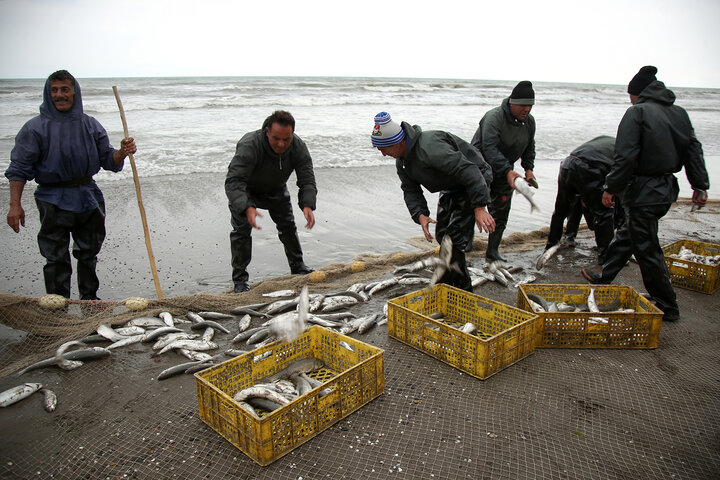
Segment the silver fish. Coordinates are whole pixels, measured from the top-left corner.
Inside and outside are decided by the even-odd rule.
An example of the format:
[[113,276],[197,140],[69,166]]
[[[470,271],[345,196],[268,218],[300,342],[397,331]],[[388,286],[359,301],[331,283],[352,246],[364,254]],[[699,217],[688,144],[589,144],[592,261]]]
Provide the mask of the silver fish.
[[126,337],[111,344],[106,347],[109,350],[111,350],[133,344],[142,342],[145,337],[144,333],[143,335],[137,335]]
[[239,331],[240,333],[246,330],[250,326],[251,322],[251,317],[249,314],[245,314],[239,321],[238,325]]
[[216,320],[229,319],[234,318],[234,315],[217,312],[209,311],[202,311],[197,314],[206,319],[212,320]]
[[158,374],[157,380],[163,380],[172,376],[176,375],[180,373],[183,373],[190,367],[204,362],[198,361],[191,361],[193,362],[188,362],[176,365],[168,368],[164,370]]
[[292,312],[274,318],[268,326],[269,334],[278,337],[281,341],[290,342],[294,340],[302,334],[306,327],[308,315],[309,296],[307,286],[303,286],[299,297],[297,313]]
[[328,328],[338,328],[343,324],[337,321],[327,320],[315,315],[310,314],[308,317],[308,323],[312,323]]
[[379,314],[372,314],[360,320],[358,324],[357,330],[359,334],[363,334],[371,328],[376,325]]
[[[268,327],[260,327],[260,328],[251,335],[250,335],[246,341],[246,344],[251,345],[259,342],[263,340],[268,337],[270,333]],[[235,337],[236,339],[239,335]]]
[[281,405],[285,405],[289,403],[289,401],[286,397],[271,389],[261,386],[253,386],[244,389],[237,392],[233,398],[237,402],[241,402],[252,397],[257,397],[264,398]]
[[[92,347],[87,349],[74,350],[63,354],[63,358],[70,360],[88,360],[102,358],[108,356],[112,353],[104,347]],[[54,356],[44,360],[34,363],[18,372],[18,376],[32,370],[52,366],[56,366],[57,364],[56,358]]]
[[206,341],[210,341],[214,338],[215,329],[211,327],[207,327],[201,337],[201,340]]
[[508,286],[508,282],[504,275],[498,270],[497,265],[497,261],[493,261],[488,264],[488,268],[490,272],[494,277],[496,281],[504,286]]
[[[304,373],[300,373],[299,376],[308,382],[313,389],[323,384],[323,382],[313,378]],[[334,390],[331,388],[326,388],[319,393],[319,397],[323,397]]]
[[193,323],[199,323],[205,321],[205,319],[194,312],[190,311],[186,312],[186,317]]
[[299,299],[295,298],[296,299],[283,300],[279,300],[269,305],[266,311],[266,315],[273,315],[285,312],[290,310],[296,307],[298,303]]
[[154,340],[166,334],[170,333],[174,333],[183,332],[180,328],[174,327],[161,327],[145,334],[142,342],[149,342]]
[[162,354],[170,350],[182,348],[190,350],[201,351],[211,350],[218,348],[217,344],[212,342],[202,341],[187,339],[179,339],[181,340],[176,340],[167,345],[160,350],[159,353]]
[[540,211],[540,209],[536,202],[533,200],[534,192],[530,188],[526,180],[521,177],[517,177],[514,182],[515,190],[522,194],[529,202],[531,206],[531,212],[532,214],[535,210]]
[[41,383],[25,383],[12,388],[11,388],[0,393],[0,407],[6,407],[19,401],[29,396],[36,391],[43,387]]
[[245,330],[241,332],[232,339],[232,343],[237,343],[249,339],[252,335],[261,330],[267,327],[256,327],[250,328]]
[[358,303],[358,299],[353,296],[345,295],[337,295],[339,296],[326,297],[324,300],[320,311],[325,312],[330,312],[344,308]]
[[555,244],[544,251],[538,259],[536,263],[536,269],[541,270],[549,259],[553,257],[560,247],[560,244]]
[[547,312],[549,311],[549,307],[545,298],[539,295],[530,293],[528,294],[527,295],[528,299],[534,302],[540,306],[541,306],[542,310],[542,311]]
[[398,284],[398,278],[392,277],[392,278],[382,281],[378,283],[373,287],[371,289],[368,293],[371,297],[378,292],[379,292],[397,284]]
[[125,336],[140,335],[145,333],[145,329],[143,327],[135,326],[128,326],[115,329],[115,332],[121,335]]
[[[124,326],[138,326],[146,328],[159,328],[167,325],[162,319],[155,317],[149,317],[145,316],[143,317],[137,317],[127,322]],[[102,333],[98,331],[101,335]]]
[[473,334],[477,331],[477,327],[471,322],[466,322],[460,329],[463,333]]
[[259,418],[259,416],[256,410],[250,404],[243,401],[244,402],[238,402],[240,406],[251,414],[258,418]]
[[309,295],[309,299],[308,312],[311,313],[318,311],[320,309],[325,298],[325,295],[321,294],[313,294]]
[[295,291],[290,289],[285,289],[287,290],[280,290],[267,293],[263,293],[261,296],[274,298],[285,297],[293,296],[295,293]]
[[278,409],[282,407],[283,405],[273,402],[264,398],[258,397],[252,397],[247,399],[247,402],[239,402],[242,406],[242,403],[247,403],[251,405],[256,408],[260,408],[265,410],[271,412]]
[[44,395],[43,404],[44,408],[47,412],[51,412],[55,411],[57,404],[57,396],[53,391],[46,388],[41,389]]
[[265,303],[243,306],[236,307],[230,310],[230,313],[236,314],[247,314],[253,316],[262,317],[266,317],[267,315],[256,310],[258,308],[263,308],[269,305],[272,302],[265,302]]
[[158,315],[168,327],[174,327],[174,323],[175,323],[173,316],[168,312],[160,312]]
[[62,344],[56,351],[55,358],[58,366],[65,370],[72,370],[77,368],[83,365],[83,362],[75,360],[68,360],[63,357],[63,355],[68,348],[72,346],[87,346],[83,343],[78,341],[71,341]]
[[259,380],[258,383],[270,383],[289,378],[292,374],[308,373],[323,367],[325,362],[315,357],[308,357],[292,363],[289,366],[270,376]]
[[184,349],[185,348],[180,348],[176,351],[190,360],[199,361],[206,361],[212,359],[212,356],[204,352],[200,352],[192,350]]
[[233,349],[229,349],[225,351],[225,355],[232,357],[235,357],[243,355],[250,352],[245,350]]
[[204,329],[209,327],[221,332],[228,334],[231,332],[228,329],[216,322],[212,320],[202,320],[191,325],[191,330],[195,330]]
[[[118,341],[126,337],[117,332],[107,324],[100,324],[97,328],[97,333],[102,336],[113,342]],[[129,325],[129,323],[125,325]]]
[[184,339],[196,339],[201,336],[198,334],[192,334],[184,332],[177,333],[170,333],[165,335],[161,338],[153,345],[152,350],[160,350],[166,346],[174,341]]
[[290,380],[291,380],[296,390],[297,390],[298,396],[302,396],[312,390],[311,384],[297,373],[290,376]]

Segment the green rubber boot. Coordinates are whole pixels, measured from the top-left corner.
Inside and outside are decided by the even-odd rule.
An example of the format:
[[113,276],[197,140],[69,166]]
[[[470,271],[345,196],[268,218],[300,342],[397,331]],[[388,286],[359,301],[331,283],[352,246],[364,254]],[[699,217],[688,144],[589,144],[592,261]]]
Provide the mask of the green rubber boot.
[[508,261],[498,253],[498,248],[502,238],[503,231],[498,232],[497,230],[489,234],[487,247],[486,252],[486,258],[491,261],[495,260],[499,261],[506,262]]

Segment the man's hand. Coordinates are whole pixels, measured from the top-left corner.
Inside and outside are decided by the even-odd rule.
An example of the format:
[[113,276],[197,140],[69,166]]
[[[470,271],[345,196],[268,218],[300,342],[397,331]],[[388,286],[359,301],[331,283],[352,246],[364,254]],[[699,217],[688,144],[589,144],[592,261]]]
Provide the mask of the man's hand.
[[303,209],[303,213],[307,223],[305,227],[307,229],[311,229],[313,228],[315,224],[315,220],[313,210],[309,207],[304,207]]
[[120,149],[116,151],[113,155],[113,161],[117,164],[121,164],[128,155],[133,154],[137,151],[136,146],[134,142],[134,138],[131,137],[127,138],[123,138],[121,141],[121,145]]
[[507,181],[509,186],[513,189],[515,189],[515,187],[514,183],[516,178],[521,177],[521,175],[515,171],[514,170],[510,170],[507,174]]
[[474,209],[475,219],[476,224],[481,233],[484,231],[488,233],[492,233],[495,229],[496,225],[494,219],[484,207],[478,207]]
[[261,228],[256,222],[256,217],[262,217],[263,215],[259,213],[255,207],[248,207],[245,213],[249,223],[253,229],[254,228],[260,230]]
[[614,195],[606,191],[603,194],[602,198],[602,202],[605,207],[609,208],[614,206],[615,205],[614,200]]
[[525,179],[529,185],[537,189],[539,186],[537,181],[532,170],[525,170]]
[[427,241],[432,242],[433,238],[429,231],[429,227],[428,227],[430,223],[437,223],[435,220],[423,214],[421,214],[418,219],[420,224],[422,228],[423,233]]
[[708,196],[706,190],[697,190],[693,189],[692,202],[700,208],[705,206],[707,202]]
[[21,224],[25,228],[25,213],[23,207],[18,205],[19,206],[11,206],[8,212],[7,217],[7,222],[10,227],[17,233],[19,233]]

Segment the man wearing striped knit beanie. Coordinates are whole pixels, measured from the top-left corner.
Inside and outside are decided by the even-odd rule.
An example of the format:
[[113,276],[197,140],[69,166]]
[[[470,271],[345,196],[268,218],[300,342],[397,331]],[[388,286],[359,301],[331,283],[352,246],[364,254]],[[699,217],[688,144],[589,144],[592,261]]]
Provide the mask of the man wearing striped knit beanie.
[[[485,162],[480,152],[467,142],[450,133],[437,130],[422,131],[420,126],[394,122],[388,112],[381,112],[375,116],[371,142],[383,155],[395,158],[397,173],[400,179],[406,205],[413,220],[420,225],[426,240],[432,241],[433,237],[429,230],[429,223],[436,223],[435,235],[439,244],[447,234],[453,241],[451,264],[457,265],[459,271],[449,270],[438,280],[444,283],[472,292],[472,286],[464,254],[472,245],[475,225],[481,231],[492,232],[496,226],[494,220],[485,208],[490,201],[489,186],[492,179],[492,168]],[[440,192],[437,209],[437,221],[432,218],[421,187],[431,192]]]

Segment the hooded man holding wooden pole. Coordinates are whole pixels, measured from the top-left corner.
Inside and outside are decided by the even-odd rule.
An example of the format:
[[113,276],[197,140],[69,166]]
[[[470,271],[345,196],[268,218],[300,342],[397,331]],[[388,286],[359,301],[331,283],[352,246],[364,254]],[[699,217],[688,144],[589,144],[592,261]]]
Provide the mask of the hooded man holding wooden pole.
[[46,292],[70,298],[72,265],[69,250],[70,236],[73,240],[72,254],[77,260],[77,277],[80,300],[98,300],[99,280],[96,273],[97,256],[105,239],[105,204],[103,194],[92,177],[102,169],[117,172],[122,170],[125,158],[137,150],[133,138],[121,139],[121,149],[117,150],[110,145],[106,130],[95,118],[84,114],[80,87],[75,78],[64,69],[50,75],[46,81],[39,115],[28,121],[18,133],[11,155],[11,161],[5,175],[10,182],[10,207],[7,217],[7,224],[19,233],[21,225],[25,227],[25,214],[21,201],[26,181],[35,180],[38,186],[34,194],[41,224],[38,236],[38,243],[41,255],[45,258],[44,275]]

